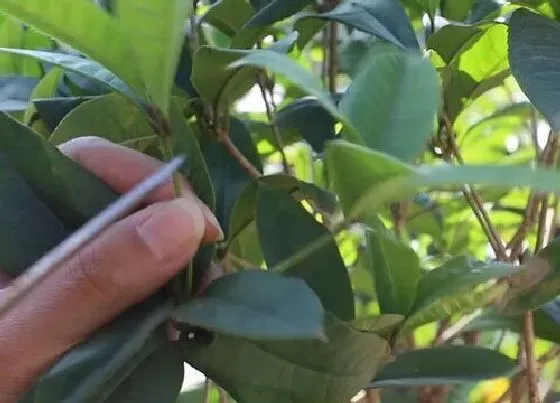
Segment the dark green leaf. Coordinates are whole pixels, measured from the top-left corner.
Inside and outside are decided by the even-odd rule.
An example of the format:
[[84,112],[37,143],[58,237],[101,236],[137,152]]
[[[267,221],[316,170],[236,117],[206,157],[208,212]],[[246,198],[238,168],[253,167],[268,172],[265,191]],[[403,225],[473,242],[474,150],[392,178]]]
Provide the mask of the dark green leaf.
[[459,1],[453,0],[442,0],[442,15],[446,18],[450,20],[459,21],[464,21],[468,16],[473,6],[477,0],[463,0]]
[[48,129],[52,132],[64,117],[75,108],[84,102],[93,99],[93,97],[55,97],[57,98],[37,99],[33,101],[35,107],[40,117],[44,122]]
[[442,0],[416,0],[416,3],[432,18],[434,18],[439,8],[440,4]]
[[302,13],[298,20],[309,18],[317,18],[336,21],[365,32],[377,36],[398,46],[414,50],[418,50],[419,46],[414,32],[403,7],[398,0],[357,0],[353,1],[343,1],[336,8],[329,12],[323,13]]
[[322,153],[326,141],[335,138],[335,132],[334,128],[335,120],[332,116],[316,99],[308,98],[302,98],[291,103],[287,106],[279,110],[276,116],[276,125],[281,131],[296,130],[302,138],[306,140],[312,147],[315,152]]
[[[347,402],[372,379],[377,371],[388,359],[388,345],[383,339],[372,333],[360,332],[329,315],[326,324],[327,343],[319,341],[297,341],[251,342],[241,339],[217,334],[210,343],[194,340],[182,340],[180,344],[186,361],[197,369],[205,373],[214,381],[224,388],[238,401],[246,403],[279,402],[304,403],[318,401],[325,403],[334,403]],[[228,365],[223,365],[225,359]]]
[[[136,0],[115,0],[114,14],[118,20],[119,27],[133,47],[136,67],[140,72],[143,79],[144,89],[149,100],[161,109],[166,117],[168,117],[171,100],[170,96],[182,45],[184,40],[186,22],[189,14],[192,10],[192,2],[183,0],[143,0],[140,6]],[[127,65],[135,64],[128,60]]]
[[49,98],[55,96],[64,72],[61,68],[54,67],[43,77],[35,87],[29,98],[30,100],[25,111],[23,122],[26,124],[30,123],[33,117],[36,112],[36,108],[33,101],[39,99]]
[[115,378],[121,378],[126,375],[129,365],[129,361],[142,351],[143,347],[156,329],[172,311],[172,305],[163,298],[161,294],[156,294],[122,314],[116,319],[94,333],[87,339],[70,350],[47,372],[34,384],[34,391],[36,398],[35,403],[64,402],[80,402],[99,401],[94,396],[103,396],[108,390],[100,387],[109,383]]
[[136,97],[130,90],[125,83],[111,72],[95,61],[74,55],[61,53],[32,50],[16,49],[0,48],[0,53],[8,53],[27,56],[61,67],[68,71],[76,73],[87,78],[124,94],[135,100]]
[[431,63],[419,54],[406,52],[386,45],[375,47],[368,61],[363,63],[361,70],[356,76],[340,103],[341,112],[346,115],[362,137],[363,143],[374,149],[393,155],[404,160],[411,160],[418,156],[425,147],[427,140],[433,133],[439,98],[438,77]]
[[366,232],[367,240],[366,252],[369,258],[369,265],[375,278],[376,292],[381,313],[386,314],[396,314],[407,315],[412,307],[414,300],[417,284],[420,278],[420,265],[418,257],[414,251],[395,237],[393,233],[388,230],[380,220],[367,220],[372,229]]
[[142,151],[157,138],[147,116],[138,106],[128,99],[118,94],[113,94],[96,97],[79,105],[63,118],[50,137],[50,143],[58,145],[85,134],[93,134],[119,144]]
[[105,403],[152,403],[157,401],[159,403],[176,403],[183,381],[184,373],[183,362],[175,346],[167,342],[153,352],[144,360],[127,377],[111,394]]
[[508,40],[509,46],[509,56],[512,72],[521,88],[534,105],[540,110],[547,119],[552,129],[556,132],[560,131],[560,109],[557,101],[560,94],[560,50],[557,39],[560,35],[560,24],[525,9],[519,9],[513,13],[510,22],[510,31]]
[[40,257],[63,240],[68,233],[52,212],[35,195],[23,178],[19,176],[9,164],[6,157],[0,152],[0,220],[2,224],[0,234],[0,260],[2,264],[2,271],[13,278],[19,275],[36,261]]
[[212,282],[199,297],[195,298],[176,308],[173,317],[179,322],[201,327],[212,331],[253,340],[278,340],[325,339],[323,326],[324,314],[320,301],[310,288],[300,279],[285,277],[263,270],[244,270],[234,274],[224,276]]
[[313,3],[313,0],[271,0],[264,7],[260,8],[252,18],[247,22],[246,27],[249,28],[256,28],[271,25],[295,14],[311,3]]
[[[216,215],[226,236],[229,232],[229,225],[230,215],[234,204],[245,187],[252,181],[252,177],[242,165],[227,151],[223,145],[212,139],[202,135],[200,144],[208,168],[211,176],[214,189],[216,196]],[[231,117],[229,127],[229,136],[232,141],[240,151],[258,170],[262,171],[262,165],[258,153],[246,126],[239,119]]]
[[[70,231],[75,229],[116,199],[116,196],[101,179],[86,171],[41,137],[5,114],[0,113],[0,151],[5,154],[9,162],[16,170],[29,184],[33,190],[48,206]],[[33,160],[33,164],[28,163]]]
[[[71,46],[78,51],[85,54],[117,75],[126,83],[140,96],[145,96],[143,90],[144,86],[134,51],[130,43],[124,35],[118,23],[94,3],[86,0],[3,0],[0,4],[0,10]],[[63,58],[59,55],[54,58],[77,67],[77,61],[75,56],[65,55],[69,58]],[[87,67],[81,63],[78,70],[92,70],[91,64]],[[94,70],[99,73],[99,65],[94,63]],[[17,50],[21,54],[25,54],[25,50]],[[37,51],[30,51],[37,56]]]
[[416,387],[426,385],[446,385],[479,381],[501,377],[507,377],[513,375],[517,365],[516,361],[496,351],[480,347],[470,346],[444,346],[434,348],[416,350],[397,355],[396,360],[383,368],[370,385],[373,388],[397,388]]
[[[260,244],[267,262],[267,266],[270,268],[295,254],[307,245],[328,234],[328,230],[314,219],[307,211],[286,192],[274,188],[269,185],[261,184],[258,189],[256,222]],[[308,257],[300,261],[286,270],[284,275],[299,277],[305,280],[310,288],[314,290],[326,310],[344,320],[352,320],[354,316],[354,303],[349,275],[333,238],[327,244]]]
[[497,286],[487,283],[491,280],[505,277],[511,274],[514,266],[506,264],[478,261],[466,256],[458,256],[439,267],[432,270],[423,276],[418,284],[415,305],[413,311],[409,316],[403,326],[408,331],[427,323],[443,319],[457,313],[467,313],[496,301],[503,296],[505,286]]
[[188,96],[192,98],[198,98],[199,96],[191,81],[191,77],[193,65],[192,54],[191,56],[190,47],[188,41],[185,41],[180,54],[176,72],[175,77],[175,83],[181,90],[185,91]]

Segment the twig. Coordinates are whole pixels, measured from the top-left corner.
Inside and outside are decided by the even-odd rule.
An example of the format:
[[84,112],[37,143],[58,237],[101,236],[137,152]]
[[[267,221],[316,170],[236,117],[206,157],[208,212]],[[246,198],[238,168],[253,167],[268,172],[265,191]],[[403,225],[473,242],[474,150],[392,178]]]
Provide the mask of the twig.
[[202,403],[209,403],[210,394],[211,382],[209,378],[206,378],[204,383],[203,394]]
[[448,328],[449,328],[451,322],[450,318],[446,318],[441,321],[441,322],[438,327],[432,344],[433,346],[437,346],[443,343],[444,342],[444,338],[443,336]]
[[[479,195],[470,185],[464,185],[462,189],[463,195],[473,211],[488,239],[493,250],[499,260],[505,260],[507,257],[506,250],[499,235],[494,227]],[[455,140],[452,124],[449,118],[444,113],[443,120],[446,128],[447,142],[451,150],[451,155],[454,156],[459,164],[464,164],[464,161]]]
[[529,394],[529,403],[539,403],[540,401],[538,386],[538,377],[534,346],[535,339],[533,315],[532,311],[527,311],[524,316],[524,335],[523,333],[524,340],[523,344],[525,352]]
[[267,84],[268,78],[265,72],[261,71],[258,75],[258,83],[263,100],[265,104],[267,117],[273,133],[275,141],[281,155],[282,162],[284,173],[288,175],[290,174],[290,170],[287,158],[284,149],[284,145],[282,137],[277,124],[276,123],[276,106],[272,90],[267,91]]
[[334,21],[329,22],[329,65],[328,69],[329,77],[329,90],[332,95],[336,92],[336,88],[337,64],[337,53],[338,31],[338,24]]
[[261,172],[249,161],[231,140],[229,136],[225,130],[218,128],[216,129],[217,135],[217,140],[224,146],[231,156],[235,158],[240,164],[251,176],[256,178],[262,176]]

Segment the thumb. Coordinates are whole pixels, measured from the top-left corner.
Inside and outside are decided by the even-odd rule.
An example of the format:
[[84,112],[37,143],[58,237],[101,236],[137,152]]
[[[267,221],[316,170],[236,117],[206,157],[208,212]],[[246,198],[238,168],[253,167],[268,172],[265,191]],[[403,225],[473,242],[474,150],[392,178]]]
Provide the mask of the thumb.
[[179,198],[174,200],[156,203],[127,217],[108,228],[98,238],[77,254],[26,296],[10,311],[0,319],[0,356],[7,354],[11,357],[3,357],[3,362],[13,364],[13,374],[25,374],[19,381],[14,378],[14,384],[30,382],[61,354],[75,344],[83,340],[87,335],[113,318],[128,307],[147,297],[168,282],[196,253],[205,231],[205,219],[199,204],[192,199]]

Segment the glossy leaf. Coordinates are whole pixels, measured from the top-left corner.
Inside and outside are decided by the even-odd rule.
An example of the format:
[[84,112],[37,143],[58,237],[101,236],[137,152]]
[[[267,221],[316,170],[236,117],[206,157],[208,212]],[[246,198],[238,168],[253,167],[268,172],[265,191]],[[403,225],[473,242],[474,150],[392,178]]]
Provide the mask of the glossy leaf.
[[555,132],[560,131],[560,109],[556,101],[560,93],[560,85],[558,79],[560,75],[560,52],[556,39],[560,34],[560,24],[522,8],[514,12],[510,20],[510,28],[508,41],[509,45],[509,56],[512,72],[521,88],[534,105],[542,112]]
[[422,349],[411,351],[397,355],[396,360],[383,368],[370,385],[371,388],[397,388],[416,387],[426,385],[447,385],[479,381],[501,377],[507,377],[513,375],[516,370],[517,365],[516,361],[494,350],[473,346],[443,346],[429,349]]
[[[346,92],[340,103],[341,112],[347,116],[352,124],[359,132],[365,145],[405,160],[412,160],[425,148],[427,140],[433,133],[438,104],[439,94],[437,74],[431,63],[418,54],[401,51],[393,47],[375,47],[369,60],[363,62],[361,69]],[[421,98],[422,102],[417,101]]]
[[4,154],[0,152],[0,206],[0,219],[2,223],[0,230],[0,261],[2,261],[2,271],[10,277],[15,277],[19,275],[30,266],[41,256],[59,243],[68,235],[62,224],[43,202],[35,196],[33,191],[24,180],[10,165]]
[[138,95],[142,96],[144,87],[142,77],[138,69],[138,64],[134,62],[136,58],[132,46],[121,30],[119,24],[92,2],[85,0],[1,0],[0,5],[0,10],[71,46],[78,51],[83,53],[117,75],[135,91]]
[[250,19],[254,12],[253,8],[247,0],[221,0],[210,7],[207,12],[203,15],[201,21],[210,24],[214,26],[227,35],[232,36],[239,32],[245,24]]
[[0,111],[10,112],[25,111],[34,88],[38,84],[38,80],[34,78],[17,76],[11,76],[7,77],[0,77]]
[[[275,265],[288,258],[307,245],[328,234],[328,230],[314,219],[311,215],[286,192],[264,184],[259,186],[257,200],[256,219],[259,241],[269,269],[273,269]],[[354,316],[354,303],[349,275],[333,239],[310,256],[296,263],[283,272],[284,275],[299,277],[305,280],[308,286],[317,294],[325,310],[344,320],[352,320]]]
[[131,92],[125,83],[111,72],[95,61],[90,60],[70,54],[32,50],[0,48],[0,53],[7,53],[29,57],[61,67],[68,71],[74,72],[103,85],[122,93],[132,98],[137,98]]
[[[47,205],[63,223],[67,229],[73,230],[95,215],[111,202],[115,200],[116,196],[101,179],[86,171],[77,164],[62,154],[59,150],[25,126],[4,114],[0,114],[0,127],[2,134],[0,138],[0,152],[4,153],[8,161],[29,184],[33,190]],[[28,164],[31,159],[34,163]]]
[[370,34],[375,35],[400,47],[414,50],[418,50],[419,46],[414,32],[403,7],[398,0],[355,0],[357,1],[342,2],[330,12],[322,13],[304,13],[298,19],[313,18],[317,18],[336,21]]
[[171,91],[184,38],[186,22],[193,3],[189,1],[179,0],[145,0],[140,4],[135,0],[116,0],[114,8],[114,12],[120,27],[133,47],[135,55],[135,60],[142,76],[149,99],[163,111],[164,115],[169,116],[170,100]]
[[374,333],[385,338],[389,338],[393,333],[401,325],[405,318],[401,315],[395,314],[388,314],[384,315],[380,315],[371,317],[366,317],[354,320],[351,323],[354,327],[361,331]]
[[111,94],[94,98],[81,104],[65,116],[53,132],[50,138],[50,142],[56,145],[66,142],[76,137],[91,133],[92,134],[122,145],[142,151],[151,143],[155,141],[156,136],[145,113],[137,107],[134,103],[118,94]]
[[431,322],[441,320],[457,313],[465,314],[493,302],[497,302],[503,295],[506,287],[493,285],[488,281],[506,277],[512,273],[514,268],[511,264],[489,263],[478,261],[466,256],[459,256],[452,259],[443,265],[430,271],[421,278],[418,285],[414,308],[403,326],[406,330],[410,330],[421,325]]
[[[288,402],[301,403],[319,400],[325,403],[338,403],[348,401],[371,380],[377,371],[388,359],[388,345],[383,339],[373,333],[359,332],[331,316],[327,316],[326,327],[327,343],[320,341],[297,341],[255,342],[218,334],[211,340],[182,340],[180,345],[186,361],[197,369],[207,374],[210,378],[228,391],[235,400],[247,403],[268,402]],[[223,365],[224,358],[230,365]]]
[[379,220],[368,220],[372,230],[366,232],[367,242],[366,252],[369,259],[369,263],[375,279],[376,293],[381,313],[386,314],[396,314],[407,315],[412,307],[416,291],[416,286],[420,276],[420,265],[418,257],[414,251],[395,237]]
[[217,279],[198,297],[176,308],[173,316],[176,321],[204,328],[211,331],[254,340],[280,340],[325,339],[323,328],[324,314],[320,301],[310,288],[300,279],[284,277],[264,270],[245,270]]

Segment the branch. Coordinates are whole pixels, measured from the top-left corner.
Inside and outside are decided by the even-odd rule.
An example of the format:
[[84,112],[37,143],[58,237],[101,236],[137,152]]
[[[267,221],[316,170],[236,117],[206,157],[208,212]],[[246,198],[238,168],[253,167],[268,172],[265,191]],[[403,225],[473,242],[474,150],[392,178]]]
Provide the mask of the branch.
[[231,140],[229,136],[225,130],[218,128],[216,129],[217,135],[217,140],[224,146],[231,156],[235,158],[246,171],[253,177],[257,178],[262,176],[261,172],[249,161]]
[[337,52],[338,30],[338,25],[335,21],[331,21],[329,27],[329,65],[328,69],[329,75],[329,90],[332,95],[336,92],[337,59]]
[[267,95],[267,86],[268,78],[265,72],[261,71],[258,75],[258,83],[263,100],[265,104],[266,112],[269,123],[271,126],[275,140],[277,146],[281,155],[282,162],[284,173],[288,175],[290,174],[290,170],[287,158],[284,149],[283,139],[282,138],[278,127],[276,123],[276,110],[277,110],[273,95],[273,91],[269,90]]
[[529,396],[529,403],[539,403],[540,401],[538,386],[538,374],[534,347],[535,339],[533,315],[532,311],[530,311],[525,313],[524,318],[524,326],[523,343],[525,354],[525,358]]
[[[483,205],[483,201],[476,191],[469,185],[464,185],[462,191],[464,196],[474,213],[489,241],[491,246],[499,260],[505,260],[507,256],[506,250],[498,233],[492,224],[489,216]],[[451,121],[445,113],[443,119],[445,126],[448,143],[452,155],[456,159],[459,164],[464,164],[464,161],[455,140],[455,137]],[[451,158],[444,151],[444,156],[447,162],[451,162]]]

